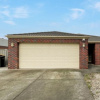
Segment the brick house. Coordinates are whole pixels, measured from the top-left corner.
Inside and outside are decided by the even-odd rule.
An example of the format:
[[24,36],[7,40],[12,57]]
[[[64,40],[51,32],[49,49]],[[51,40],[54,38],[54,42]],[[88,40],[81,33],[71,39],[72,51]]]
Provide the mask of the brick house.
[[88,67],[88,63],[94,64],[96,65],[100,65],[100,37],[86,35],[80,34],[76,34],[61,32],[54,31],[50,32],[43,32],[33,33],[15,34],[9,34],[7,35],[9,43],[8,44],[8,68],[11,69],[29,68],[40,69],[50,69],[57,68],[61,69],[64,68],[83,69],[87,69]]

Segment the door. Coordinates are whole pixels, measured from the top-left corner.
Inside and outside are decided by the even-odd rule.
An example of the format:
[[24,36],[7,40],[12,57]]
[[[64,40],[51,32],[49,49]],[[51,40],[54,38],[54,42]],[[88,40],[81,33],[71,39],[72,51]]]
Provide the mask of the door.
[[19,45],[19,68],[28,68],[43,69],[61,68],[70,68],[79,69],[79,44],[40,44],[36,43],[38,44],[32,43],[22,43],[20,44]]

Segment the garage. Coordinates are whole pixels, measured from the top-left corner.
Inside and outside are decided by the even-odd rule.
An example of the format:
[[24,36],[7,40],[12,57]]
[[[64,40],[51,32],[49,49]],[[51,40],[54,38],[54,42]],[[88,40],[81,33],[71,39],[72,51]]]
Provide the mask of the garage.
[[29,68],[42,69],[46,69],[61,68],[59,69],[64,68],[70,68],[79,69],[79,44],[64,44],[66,43],[61,44],[57,43],[58,44],[50,43],[20,43],[19,46],[19,68]]
[[88,39],[90,36],[85,35],[81,34],[77,34],[62,32],[55,31],[51,31],[49,32],[36,32],[30,33],[12,34],[8,34],[7,36],[9,41],[8,64],[8,68],[11,69],[48,69],[69,69],[87,69],[88,67]]

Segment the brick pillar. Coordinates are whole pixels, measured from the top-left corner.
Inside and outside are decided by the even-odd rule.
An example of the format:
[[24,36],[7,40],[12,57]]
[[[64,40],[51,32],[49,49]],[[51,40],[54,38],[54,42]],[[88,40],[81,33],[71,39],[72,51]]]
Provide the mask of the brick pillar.
[[100,43],[96,43],[95,46],[95,65],[100,65]]
[[[18,69],[18,44],[15,39],[9,39],[8,44],[9,42],[8,49],[8,68],[11,69]],[[11,43],[15,44],[14,45],[12,48]]]
[[[84,41],[80,41],[80,69],[88,69],[88,40],[87,39],[83,42]],[[83,43],[85,43],[85,47],[83,47]]]

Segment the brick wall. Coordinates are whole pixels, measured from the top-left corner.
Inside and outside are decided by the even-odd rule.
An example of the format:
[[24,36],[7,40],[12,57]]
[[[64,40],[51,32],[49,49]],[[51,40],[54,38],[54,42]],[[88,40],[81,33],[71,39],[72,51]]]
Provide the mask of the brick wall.
[[[88,69],[88,40],[87,40],[84,42],[80,41],[80,69]],[[85,47],[83,47],[83,43],[85,43]]]
[[[83,45],[82,39],[31,39],[33,38],[28,39],[24,38],[26,39],[20,38],[21,39],[16,39],[10,38],[8,42],[9,45],[8,50],[8,68],[11,69],[18,69],[19,67],[19,43],[78,43],[80,46],[79,50],[81,51],[79,52],[80,58],[79,59],[80,63],[79,61],[80,67],[80,69],[84,69],[88,68],[88,42],[87,38],[85,42],[84,42],[86,45],[84,48]],[[11,43],[14,43],[14,47],[11,47]]]
[[95,65],[100,65],[100,43],[96,43],[95,46]]

